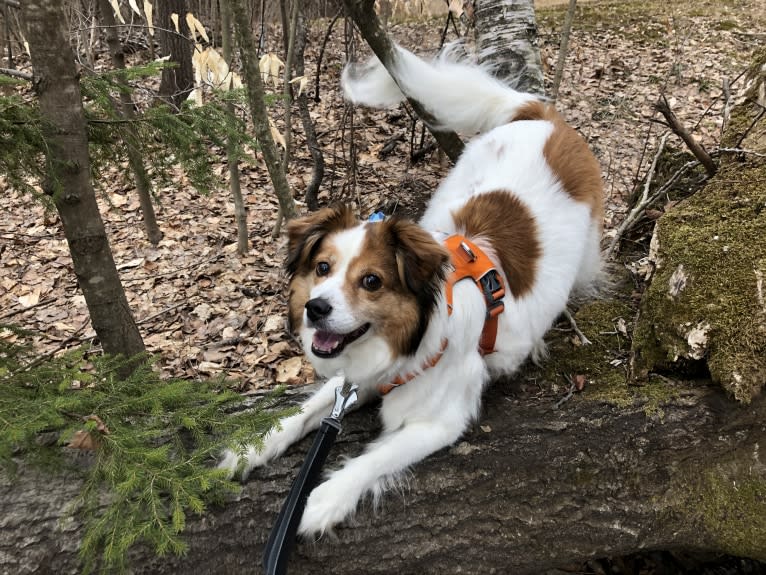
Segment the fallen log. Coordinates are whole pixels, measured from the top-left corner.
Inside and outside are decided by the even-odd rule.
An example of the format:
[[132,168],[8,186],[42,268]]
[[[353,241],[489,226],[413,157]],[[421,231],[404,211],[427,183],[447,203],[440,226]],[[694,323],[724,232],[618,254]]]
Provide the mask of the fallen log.
[[[388,493],[378,511],[363,504],[352,524],[341,525],[334,537],[297,544],[290,565],[290,573],[518,573],[540,573],[595,557],[618,556],[644,549],[707,550],[766,560],[766,469],[758,448],[766,443],[766,402],[758,397],[748,406],[733,403],[717,385],[678,385],[674,397],[653,411],[640,398],[625,407],[594,400],[589,387],[554,410],[555,397],[539,397],[518,391],[513,382],[499,382],[487,390],[484,413],[475,427],[456,445],[418,464],[400,493]],[[149,549],[136,549],[131,558],[134,573],[259,573],[262,548],[271,525],[309,444],[305,439],[271,467],[255,471],[236,500],[187,523],[188,553],[183,557],[155,557]],[[14,482],[3,476],[0,514],[0,573],[77,573],[80,526],[70,513],[81,484],[76,472],[47,473],[22,465]],[[375,408],[349,415],[330,461],[358,453],[377,428]]]

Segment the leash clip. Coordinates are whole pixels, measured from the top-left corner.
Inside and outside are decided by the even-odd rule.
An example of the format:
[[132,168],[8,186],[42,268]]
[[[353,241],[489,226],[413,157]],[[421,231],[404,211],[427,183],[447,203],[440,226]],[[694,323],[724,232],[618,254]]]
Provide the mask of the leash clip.
[[345,383],[335,388],[335,398],[334,405],[329,418],[337,422],[341,421],[346,411],[356,403],[358,399],[358,393],[357,395],[358,385]]

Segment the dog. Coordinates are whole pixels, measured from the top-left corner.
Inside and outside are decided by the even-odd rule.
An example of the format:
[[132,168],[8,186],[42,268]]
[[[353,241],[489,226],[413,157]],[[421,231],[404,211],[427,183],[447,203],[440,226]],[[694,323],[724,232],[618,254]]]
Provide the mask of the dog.
[[[240,464],[243,478],[253,469],[281,455],[289,446],[317,427],[333,406],[334,391],[346,378],[359,386],[359,404],[383,394],[381,409],[383,432],[361,455],[346,462],[310,493],[298,531],[304,536],[322,535],[353,514],[361,498],[370,495],[376,501],[411,465],[456,442],[479,413],[482,391],[491,378],[514,373],[527,358],[544,354],[543,337],[573,294],[587,292],[599,276],[602,223],[602,182],[599,164],[580,135],[545,101],[509,88],[480,67],[445,57],[428,62],[397,46],[395,63],[398,85],[377,60],[343,71],[342,84],[348,100],[372,107],[394,107],[408,95],[423,104],[436,120],[435,128],[479,135],[468,143],[453,169],[438,188],[419,223],[394,217],[378,222],[359,222],[349,207],[328,207],[288,224],[289,319],[317,373],[330,379],[302,405],[302,412],[283,421],[279,430],[268,436],[261,451],[249,447],[243,463],[235,452],[228,452],[220,465],[233,473]],[[455,278],[458,269],[482,260],[478,274]]]

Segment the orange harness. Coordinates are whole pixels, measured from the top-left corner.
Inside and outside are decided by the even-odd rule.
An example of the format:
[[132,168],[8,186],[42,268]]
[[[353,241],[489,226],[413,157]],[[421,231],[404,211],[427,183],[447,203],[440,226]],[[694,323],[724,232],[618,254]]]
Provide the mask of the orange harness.
[[[479,352],[483,356],[494,352],[498,325],[498,315],[504,311],[503,298],[505,294],[504,284],[501,277],[490,258],[470,240],[460,235],[452,235],[445,240],[445,245],[451,256],[451,262],[454,269],[448,278],[446,284],[446,298],[449,316],[453,310],[453,288],[456,283],[464,279],[472,279],[483,294],[487,308],[485,320],[479,344]],[[396,377],[391,383],[379,385],[378,390],[383,395],[415,378],[419,372],[412,372]],[[444,339],[438,353],[422,364],[422,370],[435,366],[442,357],[449,343]]]

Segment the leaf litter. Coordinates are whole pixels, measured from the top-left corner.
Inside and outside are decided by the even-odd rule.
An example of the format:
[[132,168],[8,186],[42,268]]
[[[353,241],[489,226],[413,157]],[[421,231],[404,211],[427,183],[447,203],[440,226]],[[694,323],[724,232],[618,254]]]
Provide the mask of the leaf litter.
[[[157,190],[157,215],[164,237],[155,248],[145,240],[138,201],[130,183],[105,173],[99,202],[116,263],[131,307],[149,352],[160,357],[157,366],[165,376],[194,378],[224,375],[246,393],[279,384],[311,383],[314,373],[286,328],[286,280],[282,267],[285,255],[284,237],[271,238],[278,207],[262,158],[246,158],[241,165],[241,183],[247,205],[251,252],[243,258],[236,254],[236,228],[224,161],[214,168],[220,176],[220,189],[206,196],[196,192],[179,172],[176,187]],[[607,195],[605,226],[607,236],[628,212],[630,197],[664,128],[653,122],[653,104],[664,90],[679,117],[708,148],[715,147],[722,127],[724,101],[721,86],[728,78],[735,101],[740,87],[734,80],[747,66],[766,22],[766,10],[757,0],[687,1],[673,3],[579,2],[557,106],[589,142],[602,165]],[[421,130],[403,110],[374,111],[346,108],[337,87],[344,59],[342,26],[333,31],[322,63],[320,100],[314,100],[316,60],[328,20],[313,23],[305,58],[308,82],[300,82],[309,95],[310,108],[328,168],[318,198],[323,205],[340,200],[354,204],[361,217],[379,209],[417,216],[448,168],[435,152],[411,166],[409,159],[411,143],[421,141]],[[67,246],[56,214],[11,188],[0,174],[0,188],[7,214],[0,222],[0,323],[12,323],[38,332],[37,345],[43,354],[94,339],[83,297],[78,291]],[[422,54],[434,54],[439,46],[443,19],[395,24],[389,28],[396,41]],[[540,44],[547,81],[553,77],[565,7],[538,9]],[[311,177],[311,159],[302,130],[294,121],[294,151],[288,179],[299,203]],[[284,130],[280,103],[270,108],[276,129]],[[351,169],[351,120],[356,151],[356,171]],[[282,40],[272,33],[268,48],[278,53]],[[11,341],[15,333],[4,329],[0,336]]]

